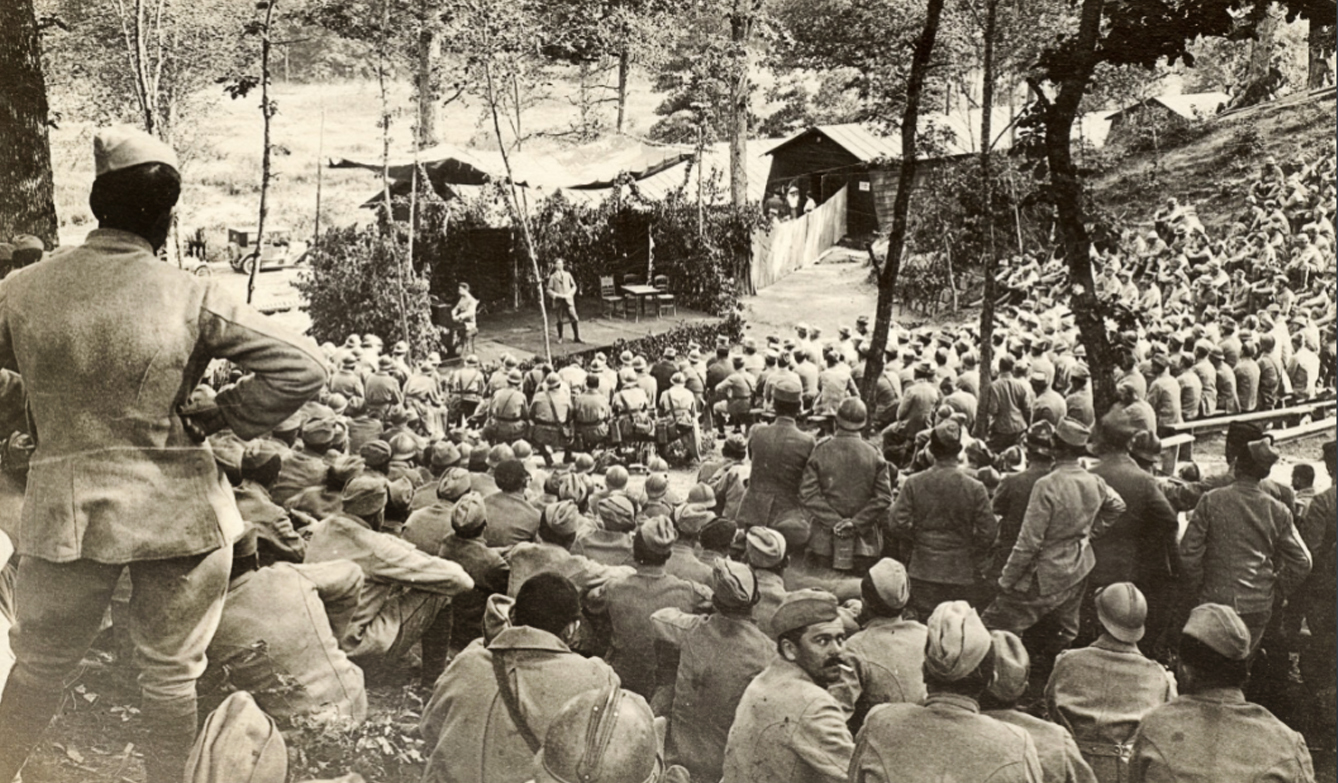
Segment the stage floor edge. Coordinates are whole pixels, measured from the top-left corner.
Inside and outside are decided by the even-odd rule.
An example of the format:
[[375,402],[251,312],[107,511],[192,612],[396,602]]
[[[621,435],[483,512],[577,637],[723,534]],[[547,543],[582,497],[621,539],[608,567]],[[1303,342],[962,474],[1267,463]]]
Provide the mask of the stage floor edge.
[[[608,349],[620,340],[628,342],[663,333],[682,327],[719,323],[725,319],[679,307],[676,314],[656,315],[652,310],[639,319],[597,316],[596,303],[581,302],[580,307],[582,344],[573,343],[570,326],[564,325],[564,342],[557,342],[554,315],[549,311],[549,326],[553,359],[571,354]],[[479,331],[475,340],[474,353],[485,363],[495,362],[508,353],[523,361],[545,354],[541,318],[538,308],[529,310],[515,310],[484,314],[479,317]]]

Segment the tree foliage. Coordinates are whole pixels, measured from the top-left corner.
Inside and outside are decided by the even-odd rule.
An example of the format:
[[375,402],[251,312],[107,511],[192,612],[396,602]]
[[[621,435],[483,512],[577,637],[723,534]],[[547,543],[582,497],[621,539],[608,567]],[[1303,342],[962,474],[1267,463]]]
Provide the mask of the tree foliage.
[[294,282],[304,300],[303,309],[312,319],[310,334],[319,341],[341,342],[350,333],[373,333],[387,340],[406,339],[403,330],[407,326],[407,338],[412,355],[420,357],[439,348],[441,335],[432,323],[428,278],[405,263],[408,250],[403,231],[385,231],[375,224],[331,229],[324,233],[311,249],[309,271]]

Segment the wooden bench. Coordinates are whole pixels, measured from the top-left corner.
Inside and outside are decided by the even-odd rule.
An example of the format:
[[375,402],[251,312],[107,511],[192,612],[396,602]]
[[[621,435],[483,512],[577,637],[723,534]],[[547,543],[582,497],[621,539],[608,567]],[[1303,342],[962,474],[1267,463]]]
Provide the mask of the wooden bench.
[[1263,422],[1315,414],[1338,405],[1338,400],[1323,400],[1283,408],[1222,416],[1217,416],[1169,425],[1169,428],[1179,433],[1190,433],[1196,435],[1212,432],[1226,431],[1234,423]]
[[1164,475],[1171,476],[1175,475],[1175,471],[1180,446],[1191,444],[1195,441],[1195,436],[1190,433],[1180,433],[1161,440],[1161,457],[1162,461],[1161,468]]
[[1275,442],[1280,443],[1297,440],[1327,432],[1332,435],[1338,427],[1338,418],[1331,417],[1287,428],[1270,431],[1268,434],[1272,436]]

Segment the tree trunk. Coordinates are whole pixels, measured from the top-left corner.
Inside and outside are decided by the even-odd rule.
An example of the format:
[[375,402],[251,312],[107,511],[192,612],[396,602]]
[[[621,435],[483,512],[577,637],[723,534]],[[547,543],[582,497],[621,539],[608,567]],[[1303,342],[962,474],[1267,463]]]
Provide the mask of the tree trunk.
[[[994,236],[993,192],[991,176],[992,111],[994,102],[995,76],[994,69],[994,41],[996,29],[998,0],[987,0],[984,40],[982,88],[981,142],[981,179],[985,192],[985,213],[989,231],[989,242],[983,266],[984,289],[980,322],[980,337],[979,392],[983,403],[993,381],[993,334],[995,314],[996,280],[998,263]],[[985,438],[989,430],[987,405],[979,404],[974,435],[979,438]]]
[[1313,18],[1309,21],[1308,44],[1308,64],[1307,89],[1316,89],[1329,85],[1333,80],[1333,74],[1328,59],[1333,56],[1335,49],[1335,24],[1325,24]]
[[419,0],[418,16],[419,30],[417,45],[417,62],[414,87],[416,106],[415,145],[419,149],[425,149],[438,143],[437,129],[439,110],[438,102],[439,92],[437,64],[440,55],[441,43],[433,19],[433,3],[429,0]]
[[1279,16],[1271,1],[1256,3],[1252,15],[1255,26],[1244,82],[1246,86],[1267,78],[1273,53]]
[[1114,351],[1106,330],[1103,308],[1096,294],[1090,255],[1090,239],[1085,227],[1084,190],[1071,156],[1071,131],[1081,100],[1098,60],[1096,49],[1099,37],[1103,0],[1083,0],[1078,34],[1072,59],[1073,65],[1060,82],[1058,93],[1045,115],[1045,139],[1051,191],[1059,237],[1067,262],[1070,285],[1070,307],[1079,328],[1080,338],[1087,351],[1093,386],[1094,406],[1099,419],[1115,401]]
[[40,40],[32,0],[4,0],[0,5],[0,73],[5,74],[5,87],[0,93],[0,172],[4,172],[4,187],[0,187],[0,236],[8,237],[25,232],[41,238],[49,248],[55,248],[58,240],[48,128],[48,104],[41,62]]
[[746,205],[748,189],[747,162],[748,116],[749,111],[750,83],[748,75],[746,47],[750,23],[746,11],[742,9],[744,0],[735,0],[734,13],[731,17],[731,35],[735,72],[731,81],[732,87],[730,110],[730,182],[732,203],[737,207]]
[[875,322],[861,392],[870,411],[874,408],[877,382],[884,370],[884,353],[890,328],[896,283],[907,234],[909,206],[917,162],[916,147],[920,103],[945,0],[928,0],[924,25],[913,52],[901,128],[901,163],[893,209],[887,259],[878,276],[878,295]]
[[268,209],[267,197],[272,174],[272,155],[271,124],[274,108],[269,96],[272,42],[271,36],[274,10],[277,0],[269,0],[265,7],[264,27],[261,33],[261,103],[263,124],[262,174],[259,202],[258,221],[254,244],[256,256],[248,275],[246,302],[252,304],[257,276],[263,263],[264,233]]
[[619,53],[617,72],[617,107],[615,131],[620,134],[624,132],[625,128],[628,87],[630,72],[630,53],[625,45]]

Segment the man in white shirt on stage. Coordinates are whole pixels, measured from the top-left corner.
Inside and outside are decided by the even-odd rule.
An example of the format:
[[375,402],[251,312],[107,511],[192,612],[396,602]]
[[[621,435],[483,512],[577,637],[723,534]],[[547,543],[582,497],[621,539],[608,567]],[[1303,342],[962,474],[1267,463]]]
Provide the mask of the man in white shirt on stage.
[[564,317],[571,322],[574,343],[583,343],[579,330],[579,317],[576,310],[575,299],[577,288],[574,278],[565,268],[564,258],[557,258],[554,262],[553,270],[547,280],[546,289],[556,315],[558,341],[562,341]]

